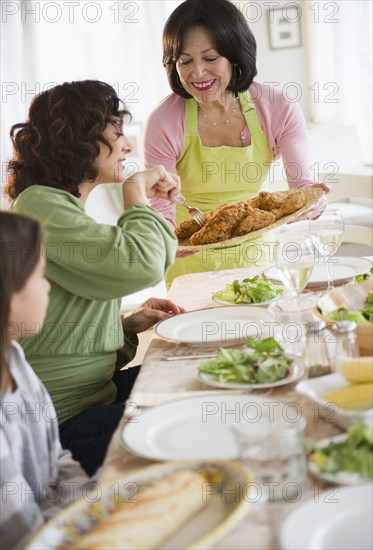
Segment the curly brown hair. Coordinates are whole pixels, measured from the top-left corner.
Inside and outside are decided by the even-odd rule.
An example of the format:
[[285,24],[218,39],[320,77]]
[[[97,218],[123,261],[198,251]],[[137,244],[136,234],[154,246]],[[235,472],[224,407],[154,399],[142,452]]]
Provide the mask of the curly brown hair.
[[8,166],[9,177],[5,189],[10,198],[14,199],[23,191],[33,185],[42,185],[68,191],[76,197],[80,196],[78,185],[84,181],[93,181],[97,178],[98,170],[94,162],[100,151],[99,142],[104,143],[112,152],[112,147],[102,134],[110,123],[121,129],[124,117],[131,114],[123,107],[120,111],[121,102],[112,86],[98,80],[88,80],[61,84],[36,96],[31,103],[27,122],[13,125],[10,134],[14,149],[14,155]]

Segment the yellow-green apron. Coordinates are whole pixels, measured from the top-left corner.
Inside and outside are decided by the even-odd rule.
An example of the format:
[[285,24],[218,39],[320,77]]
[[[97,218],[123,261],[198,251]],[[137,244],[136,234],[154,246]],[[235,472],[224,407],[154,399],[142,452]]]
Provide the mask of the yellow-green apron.
[[[266,180],[273,157],[268,141],[261,126],[254,106],[249,94],[247,92],[239,94],[239,100],[251,135],[251,144],[246,147],[233,147],[229,146],[211,147],[203,146],[198,134],[198,103],[193,99],[186,100],[185,115],[185,144],[183,153],[176,165],[182,184],[182,192],[188,204],[198,207],[203,211],[210,211],[223,203],[234,204],[241,200],[250,198],[258,194]],[[267,265],[266,258],[266,247],[261,246],[262,239],[251,239],[238,245],[214,249],[207,248],[197,254],[183,258],[177,258],[167,272],[166,281],[168,286],[176,276],[190,273],[242,267]],[[176,204],[176,223],[178,224],[189,215],[185,207]]]

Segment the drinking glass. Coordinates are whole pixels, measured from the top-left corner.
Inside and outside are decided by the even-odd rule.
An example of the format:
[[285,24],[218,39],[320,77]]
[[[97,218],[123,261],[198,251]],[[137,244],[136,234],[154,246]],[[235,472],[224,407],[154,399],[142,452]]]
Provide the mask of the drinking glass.
[[306,325],[314,320],[314,310],[317,303],[318,297],[311,292],[306,291],[301,294],[301,300],[299,304],[297,297],[286,297],[270,304],[269,311],[273,320],[273,336],[287,354],[294,356],[303,357],[305,352],[306,332]]
[[307,237],[281,238],[277,240],[275,247],[275,255],[274,253],[275,264],[282,282],[286,289],[290,290],[299,303],[301,293],[308,283],[314,264],[314,251],[311,240]]
[[327,271],[328,289],[334,288],[334,285],[331,266],[331,259],[337,252],[341,244],[344,230],[344,222],[337,210],[329,210],[317,219],[309,221],[309,229],[315,246],[319,253],[323,256],[327,266]]
[[257,421],[250,424],[243,420],[238,423],[232,424],[232,430],[237,442],[238,452],[238,459],[249,466],[253,474],[256,493],[255,498],[257,502],[268,503],[279,501],[286,501],[293,502],[299,499],[303,492],[306,480],[306,457],[304,445],[304,431],[306,424],[305,419],[293,405],[277,401],[273,410],[264,408],[260,412]]

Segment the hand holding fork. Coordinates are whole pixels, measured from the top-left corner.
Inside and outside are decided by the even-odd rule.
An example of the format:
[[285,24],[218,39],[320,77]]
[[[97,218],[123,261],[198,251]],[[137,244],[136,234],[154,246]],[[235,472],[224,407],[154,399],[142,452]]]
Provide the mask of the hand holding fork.
[[189,213],[193,216],[194,219],[199,225],[201,227],[205,224],[207,220],[206,216],[199,208],[188,205],[186,203],[185,197],[179,193],[174,197],[174,198],[177,203],[187,208]]

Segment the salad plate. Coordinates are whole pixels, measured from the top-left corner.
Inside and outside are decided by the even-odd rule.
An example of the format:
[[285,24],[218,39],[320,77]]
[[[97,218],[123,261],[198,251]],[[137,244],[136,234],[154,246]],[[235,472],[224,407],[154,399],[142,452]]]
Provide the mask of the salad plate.
[[[243,463],[222,461],[211,463],[203,461],[200,462],[173,462],[150,466],[132,472],[109,487],[101,488],[97,483],[92,495],[87,492],[86,496],[57,515],[37,532],[27,546],[27,550],[52,550],[73,547],[86,548],[93,547],[83,545],[84,535],[95,536],[89,531],[101,523],[105,528],[105,520],[109,519],[116,506],[123,506],[127,500],[132,507],[141,502],[135,497],[157,481],[158,485],[157,494],[152,508],[156,518],[167,490],[167,476],[181,470],[193,471],[201,475],[201,495],[205,483],[214,483],[220,488],[212,494],[206,492],[206,498],[199,512],[174,529],[172,525],[172,514],[165,514],[163,523],[169,520],[170,536],[156,547],[163,550],[207,548],[241,520],[247,512],[248,501],[244,498],[235,498],[236,492],[232,491],[233,496],[229,497],[228,488],[237,482],[246,487],[252,482],[252,476],[250,471]],[[99,548],[123,548],[121,541],[126,535],[126,520],[110,527],[110,541],[106,539],[107,546],[103,546],[99,533],[95,542]],[[142,538],[142,533],[151,519],[152,503],[150,502],[146,513],[143,517],[136,534],[130,520],[132,547],[145,548]],[[226,483],[228,498],[221,498]],[[156,527],[153,520],[152,529],[155,533]]]
[[225,305],[242,305],[259,306],[268,304],[284,296],[284,286],[275,285],[262,274],[240,280],[236,279],[231,283],[226,284],[222,290],[215,292],[212,296],[212,300],[217,303]]
[[373,546],[372,513],[373,515],[373,483],[352,487],[332,488],[321,493],[315,498],[311,498],[296,508],[285,520],[280,530],[280,549],[285,550],[349,550],[353,549],[370,550]]
[[[372,267],[372,262],[368,259],[356,257],[343,257],[336,256],[331,264],[333,275],[334,284],[341,284],[347,282],[357,275],[367,272]],[[307,287],[315,287],[327,285],[327,265],[321,261],[321,262],[314,265]],[[281,277],[279,272],[275,266],[272,266],[265,272],[267,277],[275,281],[281,281]]]
[[266,309],[259,307],[254,307],[246,305],[246,307],[238,308],[234,306],[208,308],[180,314],[162,321],[155,326],[155,331],[158,336],[169,340],[191,344],[212,343],[222,344],[228,342],[233,342],[238,343],[250,336],[260,339],[269,332],[270,325],[272,321],[272,317]]
[[212,295],[212,299],[215,303],[223,305],[240,306],[258,306],[256,307],[267,305],[285,297],[288,295],[282,286],[278,285],[273,285],[274,290],[281,290],[284,292],[279,293],[274,298],[259,302],[254,302],[248,303],[244,302],[236,303],[231,300],[221,298],[216,295],[221,293],[221,291],[217,292]]
[[338,444],[345,443],[348,439],[348,434],[341,434],[336,436],[324,439],[317,442],[312,447],[312,452],[308,459],[308,469],[311,474],[322,481],[342,485],[356,485],[366,483],[372,480],[359,474],[342,470],[335,473],[331,473],[323,472],[321,467],[318,463],[317,457],[313,460],[314,453],[321,451],[326,448],[331,444]]
[[213,375],[201,372],[200,371],[198,375],[201,381],[205,384],[213,387],[229,389],[240,389],[248,391],[259,389],[267,389],[285,385],[296,381],[302,376],[304,372],[304,368],[298,365],[293,365],[290,372],[289,376],[275,382],[259,384],[253,384],[241,382],[242,383],[232,382],[226,382],[220,381]]
[[270,300],[262,301],[264,302],[240,303],[235,303],[231,301],[225,300],[212,295],[212,300],[216,303],[220,305],[241,306],[254,306],[258,307],[262,306],[267,305],[279,299],[285,297],[282,295],[280,295]]

